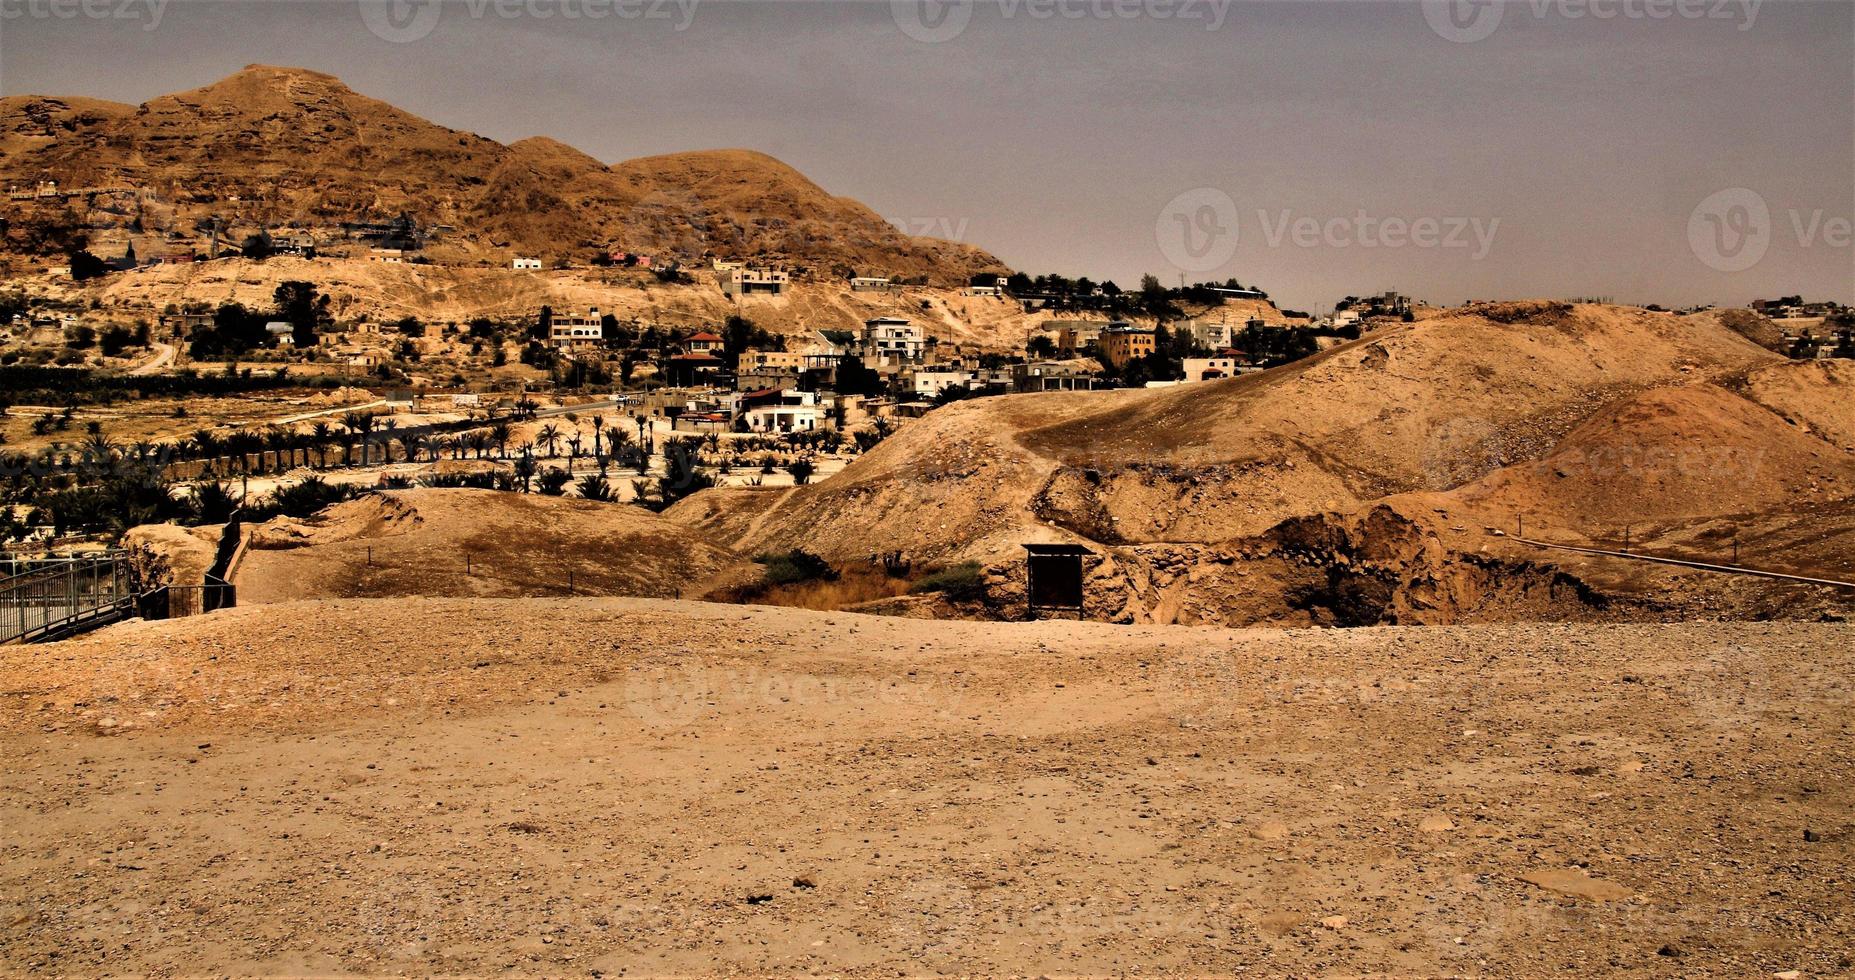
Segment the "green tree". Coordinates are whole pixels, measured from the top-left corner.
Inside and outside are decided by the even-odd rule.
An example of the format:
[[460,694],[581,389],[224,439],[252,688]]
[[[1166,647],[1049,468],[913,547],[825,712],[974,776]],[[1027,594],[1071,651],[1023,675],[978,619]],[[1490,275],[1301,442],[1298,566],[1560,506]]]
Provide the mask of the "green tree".
[[292,324],[294,344],[300,348],[315,345],[318,332],[333,321],[329,312],[330,298],[319,293],[316,284],[305,281],[286,281],[279,284],[273,295],[278,318]]

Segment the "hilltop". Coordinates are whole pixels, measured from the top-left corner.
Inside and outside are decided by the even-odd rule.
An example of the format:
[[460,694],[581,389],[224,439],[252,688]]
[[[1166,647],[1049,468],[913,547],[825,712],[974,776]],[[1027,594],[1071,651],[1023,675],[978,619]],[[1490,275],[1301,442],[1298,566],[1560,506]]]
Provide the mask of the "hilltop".
[[557,141],[537,137],[506,145],[479,135],[447,128],[350,89],[331,75],[303,69],[253,65],[205,87],[154,98],[136,107],[85,99],[22,95],[0,100],[0,183],[29,188],[46,179],[67,187],[128,187],[135,196],[69,200],[89,218],[154,231],[171,229],[191,235],[200,221],[216,215],[239,232],[265,227],[335,230],[344,222],[390,219],[404,211],[425,227],[449,226],[434,253],[461,261],[518,254],[557,260],[613,247],[692,262],[709,255],[896,276],[924,276],[943,285],[961,284],[974,272],[1004,270],[996,258],[964,244],[904,235],[859,202],[829,194],[791,167],[762,153],[731,149],[657,156],[607,165]]

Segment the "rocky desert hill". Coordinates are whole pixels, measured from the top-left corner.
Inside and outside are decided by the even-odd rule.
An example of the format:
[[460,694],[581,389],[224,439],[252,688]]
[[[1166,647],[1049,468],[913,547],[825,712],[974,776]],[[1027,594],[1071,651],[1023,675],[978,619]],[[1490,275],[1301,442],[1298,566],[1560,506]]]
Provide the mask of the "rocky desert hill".
[[[1855,458],[1848,408],[1855,380],[1840,369],[1790,363],[1707,315],[1685,317],[1598,305],[1511,302],[1436,312],[1272,372],[1169,389],[994,398],[938,409],[827,481],[797,490],[703,492],[668,512],[749,553],[801,546],[845,562],[896,550],[922,563],[972,559],[993,567],[995,596],[1022,589],[1011,569],[1023,541],[1082,541],[1103,555],[1091,574],[1098,615],[1141,621],[1435,622],[1480,617],[1606,615],[1609,604],[1564,561],[1511,539],[1523,521],[1531,534],[1572,543],[1610,542],[1634,523],[1635,542],[1719,557],[1726,539],[1694,537],[1708,521],[1730,521],[1747,558],[1829,576],[1850,574]],[[1596,569],[1622,596],[1672,595],[1669,577],[1630,567]],[[1808,512],[1811,534],[1780,533],[1774,524]]]
[[711,255],[898,276],[925,276],[943,284],[962,284],[971,273],[1004,270],[994,257],[964,244],[907,236],[855,200],[830,195],[789,166],[756,151],[729,149],[644,158],[609,166],[551,139],[537,137],[505,145],[478,135],[446,128],[349,89],[333,76],[309,70],[253,65],[213,84],[131,106],[76,97],[16,96],[0,100],[0,183],[28,188],[49,179],[65,187],[130,188],[134,192],[14,206],[12,239],[33,220],[32,208],[99,212],[78,217],[190,234],[204,218],[218,217],[238,233],[263,227],[331,230],[346,222],[389,219],[404,211],[424,226],[451,226],[441,242],[459,256],[519,254],[553,258],[615,247],[690,261]]

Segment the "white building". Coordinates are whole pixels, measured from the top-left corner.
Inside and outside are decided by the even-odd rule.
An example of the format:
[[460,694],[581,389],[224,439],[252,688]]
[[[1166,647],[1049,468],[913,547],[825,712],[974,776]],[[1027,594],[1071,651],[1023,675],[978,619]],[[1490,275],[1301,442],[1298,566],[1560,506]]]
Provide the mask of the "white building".
[[518,270],[539,271],[542,267],[541,259],[533,258],[521,258],[517,257],[512,262],[512,268]]
[[1179,328],[1190,335],[1195,346],[1208,350],[1217,351],[1230,347],[1232,335],[1230,324],[1226,322],[1203,322],[1196,320],[1188,320],[1180,323]]
[[757,432],[811,432],[822,427],[825,417],[815,392],[787,389],[781,391],[777,402],[758,405],[747,410],[742,417],[750,430]]
[[892,282],[889,278],[875,277],[854,277],[849,280],[852,291],[880,291],[885,292],[891,290]]
[[864,355],[881,360],[920,361],[926,346],[925,330],[905,319],[893,317],[882,317],[865,321],[862,346]]
[[285,321],[269,321],[265,328],[275,346],[294,346],[294,329],[293,325]]
[[948,388],[957,386],[971,388],[976,378],[973,372],[952,368],[925,368],[912,372],[911,388],[917,398],[935,398]]
[[405,262],[405,253],[403,249],[381,248],[374,248],[369,250],[368,261],[393,264],[401,264]]

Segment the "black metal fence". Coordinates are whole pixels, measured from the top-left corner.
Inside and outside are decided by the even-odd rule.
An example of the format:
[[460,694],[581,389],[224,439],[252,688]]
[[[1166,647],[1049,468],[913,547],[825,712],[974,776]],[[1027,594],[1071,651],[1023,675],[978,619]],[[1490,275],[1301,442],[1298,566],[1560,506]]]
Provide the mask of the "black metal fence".
[[0,643],[51,639],[122,618],[137,607],[128,561],[119,551],[90,556],[35,562],[35,566],[0,580]]

